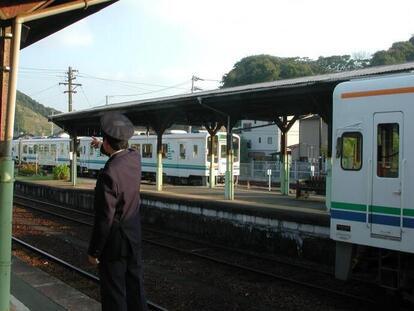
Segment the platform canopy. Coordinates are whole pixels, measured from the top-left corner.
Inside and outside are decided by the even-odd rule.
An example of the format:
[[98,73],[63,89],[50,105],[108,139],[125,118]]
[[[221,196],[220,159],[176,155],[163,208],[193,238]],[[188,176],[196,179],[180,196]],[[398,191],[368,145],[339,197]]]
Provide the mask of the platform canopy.
[[225,124],[228,115],[234,121],[246,119],[268,121],[274,121],[276,117],[296,115],[319,114],[329,123],[332,115],[332,96],[334,88],[338,83],[358,78],[364,78],[371,76],[406,72],[414,69],[414,62],[397,65],[374,67],[353,71],[276,81],[181,95],[126,102],[96,107],[90,109],[50,116],[49,120],[55,123],[69,133],[79,136],[99,135],[99,120],[102,114],[108,111],[120,111],[129,117],[136,126],[151,126],[169,119],[172,124],[193,125],[204,125],[210,122],[221,122]]
[[0,3],[0,20],[3,24],[11,22],[16,16],[24,16],[52,9],[63,8],[74,3],[79,2],[84,4],[84,8],[63,13],[56,15],[49,16],[45,18],[35,20],[24,23],[22,34],[21,47],[22,49],[58,31],[92,14],[119,0],[108,1],[103,3],[94,4],[90,1],[82,0],[42,0],[23,0],[19,1],[11,0],[2,0]]

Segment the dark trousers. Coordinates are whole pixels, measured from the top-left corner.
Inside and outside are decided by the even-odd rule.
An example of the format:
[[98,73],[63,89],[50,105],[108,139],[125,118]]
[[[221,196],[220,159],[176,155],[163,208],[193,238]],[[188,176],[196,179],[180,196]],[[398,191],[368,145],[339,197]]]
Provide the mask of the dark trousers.
[[99,269],[101,288],[101,295],[102,311],[148,311],[144,293],[141,260],[135,256],[129,256],[127,257],[123,257],[117,260],[107,261],[103,259],[99,265]]

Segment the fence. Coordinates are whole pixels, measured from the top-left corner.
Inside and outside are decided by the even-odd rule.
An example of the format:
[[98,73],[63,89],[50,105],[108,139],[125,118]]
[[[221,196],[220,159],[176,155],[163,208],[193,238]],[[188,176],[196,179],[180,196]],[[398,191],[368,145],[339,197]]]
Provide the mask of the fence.
[[[239,180],[244,181],[251,181],[268,182],[269,178],[267,174],[267,170],[271,168],[271,178],[272,182],[280,182],[280,161],[253,161],[249,163],[240,163],[240,173]],[[325,163],[322,164],[322,170],[319,169],[319,163],[314,163],[297,161],[293,161],[289,163],[290,173],[290,183],[296,182],[297,179],[306,179],[312,176],[317,176],[325,174]]]

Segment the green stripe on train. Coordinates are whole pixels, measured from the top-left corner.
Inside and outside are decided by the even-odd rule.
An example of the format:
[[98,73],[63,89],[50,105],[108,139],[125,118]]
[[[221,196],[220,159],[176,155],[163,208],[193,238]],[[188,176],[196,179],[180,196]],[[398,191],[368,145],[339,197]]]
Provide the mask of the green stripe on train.
[[[333,202],[332,201],[331,206],[333,209],[337,209],[355,211],[364,212],[365,214],[367,206],[362,204],[358,204],[341,202]],[[369,208],[369,212],[378,214],[395,215],[400,215],[400,208],[394,207],[378,206],[374,206],[370,205]],[[414,217],[414,209],[404,209],[403,211],[403,215],[406,216]]]

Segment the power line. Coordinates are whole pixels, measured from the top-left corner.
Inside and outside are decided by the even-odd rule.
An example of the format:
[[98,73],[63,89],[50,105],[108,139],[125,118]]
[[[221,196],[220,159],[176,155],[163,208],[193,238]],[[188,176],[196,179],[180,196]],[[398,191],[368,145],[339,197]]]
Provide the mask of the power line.
[[42,68],[26,67],[19,67],[19,71],[23,70],[34,71],[41,71],[58,72],[62,72],[62,73],[66,71],[63,69],[54,69]]
[[55,87],[59,85],[60,84],[55,83],[57,84],[55,84],[51,86],[41,90],[35,93],[33,93],[27,96],[32,97],[33,97],[38,95]]
[[112,97],[132,97],[144,95],[156,93],[165,91],[169,89],[176,88],[179,86],[183,85],[188,83],[189,81],[188,80],[184,82],[179,84],[173,85],[175,86],[166,87],[163,89],[146,92],[142,93],[134,94],[125,94],[113,95],[109,95]]
[[[173,87],[175,86],[168,86],[155,84],[149,83],[138,82],[122,80],[112,79],[94,76],[87,74],[80,74],[77,76],[84,78],[94,79],[99,80],[114,82],[118,82],[130,84],[146,85],[149,86],[165,88],[175,88]],[[183,88],[179,88],[180,89],[185,89]],[[179,87],[175,87],[176,88],[177,88]]]
[[80,86],[80,88],[87,102],[89,107],[91,107],[92,106],[87,96],[86,95],[86,94],[82,86]]

